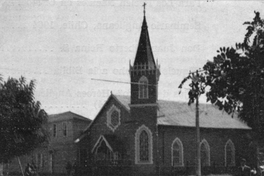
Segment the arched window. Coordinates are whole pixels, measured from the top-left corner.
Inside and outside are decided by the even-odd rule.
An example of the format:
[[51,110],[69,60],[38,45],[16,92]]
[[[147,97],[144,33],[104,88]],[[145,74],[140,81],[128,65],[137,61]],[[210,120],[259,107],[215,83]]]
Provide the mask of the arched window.
[[139,99],[147,99],[148,97],[148,92],[149,94],[148,89],[148,79],[144,76],[142,76],[139,81]]
[[235,166],[235,148],[233,143],[230,139],[226,142],[225,149],[225,166]]
[[98,147],[97,148],[95,152],[95,159],[98,160],[113,160],[113,152],[110,150],[105,141],[102,140]]
[[184,166],[183,155],[183,146],[181,140],[178,138],[176,138],[172,143],[171,149],[172,161],[172,166]]
[[143,125],[136,131],[135,140],[135,160],[136,164],[151,164],[153,163],[152,158],[152,134],[150,130],[144,125]]
[[208,143],[205,139],[203,139],[200,144],[201,160],[201,166],[210,166],[210,147]]
[[113,159],[113,151],[110,145],[107,141],[103,136],[100,136],[100,137],[96,143],[93,149],[92,148],[92,153],[94,153],[94,157],[96,158],[93,158],[97,161],[104,160],[112,161]]
[[149,159],[149,148],[148,135],[146,131],[144,130],[140,133],[139,140],[139,144],[140,156],[139,154],[140,158],[140,161],[146,162],[147,161],[148,163]]

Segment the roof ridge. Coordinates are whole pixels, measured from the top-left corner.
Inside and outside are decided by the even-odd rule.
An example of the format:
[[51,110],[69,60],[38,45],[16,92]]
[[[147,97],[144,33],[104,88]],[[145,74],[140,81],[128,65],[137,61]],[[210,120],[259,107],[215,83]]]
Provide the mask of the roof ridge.
[[48,114],[48,116],[53,116],[63,114],[71,111],[66,111],[64,112],[52,114]]
[[73,112],[72,111],[68,111],[71,113],[78,116],[91,121],[92,120],[87,117],[81,115]]
[[[75,115],[73,116],[77,116],[77,118],[85,120],[86,120],[86,119],[90,121],[92,120],[87,117],[85,117],[79,114],[75,113],[71,111],[67,111],[59,113],[55,114],[51,114],[47,116],[52,118],[56,117],[55,118],[62,115],[69,113]],[[71,117],[74,118],[76,117]]]
[[[159,102],[160,101],[170,102],[183,103],[187,103],[189,102],[178,100],[171,100],[161,99],[156,100]],[[124,95],[111,93],[115,96],[117,96],[130,98],[130,96],[128,95]],[[210,103],[208,103],[204,102],[206,103],[198,103],[201,105],[211,105],[216,106]]]

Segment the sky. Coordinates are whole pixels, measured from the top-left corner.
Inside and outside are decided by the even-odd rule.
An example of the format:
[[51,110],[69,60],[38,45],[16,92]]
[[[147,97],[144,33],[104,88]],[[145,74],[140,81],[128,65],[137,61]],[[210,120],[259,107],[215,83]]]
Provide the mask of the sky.
[[[111,93],[121,95],[130,95],[130,84],[96,81],[92,79],[101,79],[125,82],[129,82],[129,63],[134,61],[143,19],[143,6],[144,1],[134,0],[117,1],[113,0],[96,0],[92,1],[82,0],[0,0],[0,74],[6,79],[10,77],[18,78],[23,75],[28,81],[34,79],[36,82],[35,99],[41,102],[43,108],[49,114],[71,111],[91,119],[95,117]],[[179,101],[188,101],[188,89],[184,89],[180,95],[178,87],[181,81],[188,73],[202,67],[209,60],[213,60],[217,50],[221,47],[235,46],[236,42],[242,42],[246,31],[245,21],[251,21],[255,15],[253,11],[259,11],[262,18],[264,18],[264,3],[260,1],[166,1],[157,0],[153,1],[147,0],[146,5],[146,18],[154,57],[161,66],[161,74],[159,84],[159,99]]]

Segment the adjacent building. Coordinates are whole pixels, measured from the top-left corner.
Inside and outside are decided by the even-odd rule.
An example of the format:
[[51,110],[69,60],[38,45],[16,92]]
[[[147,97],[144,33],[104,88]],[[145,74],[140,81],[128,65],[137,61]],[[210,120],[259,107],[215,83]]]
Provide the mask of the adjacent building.
[[[22,168],[24,169],[27,163],[32,163],[32,162],[36,165],[38,173],[53,174],[66,174],[66,165],[68,162],[72,164],[77,163],[78,165],[78,158],[80,153],[74,142],[75,139],[82,134],[83,130],[90,124],[91,120],[87,118],[69,111],[63,113],[48,115],[48,122],[47,126],[49,134],[49,140],[30,154],[19,158],[21,162]],[[5,165],[5,171],[14,172],[20,172],[20,167],[18,157]]]

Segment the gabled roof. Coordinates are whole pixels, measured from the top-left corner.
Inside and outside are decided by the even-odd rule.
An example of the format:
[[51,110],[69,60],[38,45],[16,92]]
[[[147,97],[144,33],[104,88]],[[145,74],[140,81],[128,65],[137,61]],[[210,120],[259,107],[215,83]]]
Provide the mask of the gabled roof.
[[128,104],[123,103],[127,100],[126,99],[125,96],[123,100],[122,97],[117,98],[117,96],[111,93],[111,94],[106,101],[96,116],[93,120],[84,131],[75,141],[75,143],[77,143],[84,138],[87,134],[86,134],[87,132],[93,125],[97,120],[99,116],[103,110],[103,109],[110,100],[113,99],[122,106],[123,106],[125,110],[129,112],[130,108],[129,108]]
[[138,47],[134,63],[134,65],[140,65],[147,64],[149,68],[154,68],[156,67],[154,57],[152,51],[151,45],[150,42],[150,38],[149,36],[147,24],[145,16],[144,15],[142,26],[140,37],[138,45]]
[[124,107],[124,110],[125,108],[128,112],[129,110],[129,106],[127,106],[121,101],[126,101],[121,99],[123,98],[118,99],[115,95],[111,93],[111,94],[106,101],[98,113],[94,119],[84,131],[86,131],[94,124],[97,119],[99,115],[102,111],[105,106],[110,100],[112,98],[116,100],[120,105]]
[[[193,105],[189,106],[186,102],[182,102],[162,100],[158,100],[158,125],[169,126],[193,127],[195,127],[195,106]],[[204,104],[200,103],[199,105],[200,115],[199,113],[200,127],[203,128],[207,128],[230,129],[252,129],[244,123],[238,119],[236,115],[232,118],[230,115],[223,111],[220,111],[216,106],[209,104]],[[129,109],[130,97],[126,96],[116,95],[116,98],[125,106]]]
[[91,120],[87,118],[77,114],[70,111],[65,112],[56,114],[54,114],[48,115],[48,122],[63,121],[70,120],[74,119],[87,121],[91,121]]

